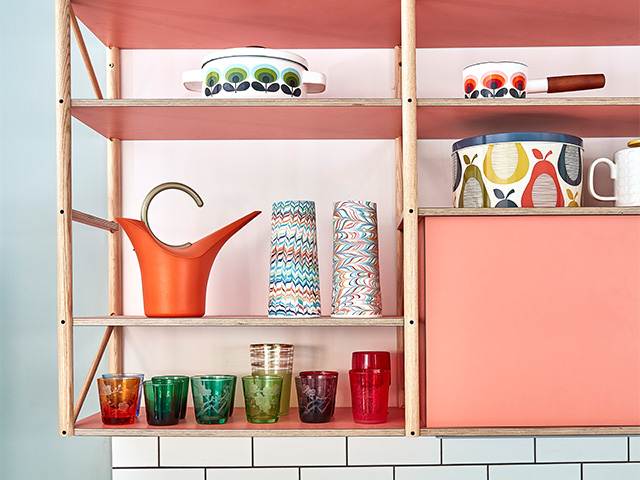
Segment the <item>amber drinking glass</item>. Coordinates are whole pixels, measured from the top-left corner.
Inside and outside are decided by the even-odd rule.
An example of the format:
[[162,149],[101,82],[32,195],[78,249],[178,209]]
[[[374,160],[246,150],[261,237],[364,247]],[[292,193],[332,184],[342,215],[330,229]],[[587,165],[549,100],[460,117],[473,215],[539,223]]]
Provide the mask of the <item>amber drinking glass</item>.
[[109,378],[97,378],[99,398],[101,408],[102,422],[108,425],[120,425],[131,424],[135,422],[140,388],[140,378],[133,376],[119,376],[115,375]]

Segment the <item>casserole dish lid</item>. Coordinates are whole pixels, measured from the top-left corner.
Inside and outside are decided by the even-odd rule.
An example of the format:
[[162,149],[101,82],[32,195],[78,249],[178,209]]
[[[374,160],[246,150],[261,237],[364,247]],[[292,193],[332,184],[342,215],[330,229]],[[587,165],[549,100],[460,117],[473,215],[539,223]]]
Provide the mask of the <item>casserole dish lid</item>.
[[460,149],[471,146],[503,143],[528,142],[552,142],[572,144],[582,148],[583,146],[583,140],[579,137],[567,134],[542,132],[514,132],[512,133],[501,133],[484,135],[466,138],[454,143],[452,149],[454,152]]
[[277,50],[254,46],[255,47],[245,47],[217,50],[209,52],[202,60],[202,69],[209,63],[216,60],[224,58],[243,57],[255,57],[274,58],[291,61],[300,65],[306,70],[308,70],[308,63],[304,58],[296,54],[287,51]]

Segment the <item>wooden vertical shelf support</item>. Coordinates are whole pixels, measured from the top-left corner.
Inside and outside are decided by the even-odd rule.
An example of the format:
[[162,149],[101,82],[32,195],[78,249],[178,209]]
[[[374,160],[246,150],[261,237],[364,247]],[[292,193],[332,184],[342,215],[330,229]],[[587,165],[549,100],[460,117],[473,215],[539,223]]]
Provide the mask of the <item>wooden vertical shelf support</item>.
[[74,408],[73,403],[74,388],[73,367],[73,316],[72,263],[72,218],[71,195],[71,84],[70,47],[70,0],[55,0],[55,53],[56,75],[56,126],[57,130],[56,149],[57,189],[57,233],[58,323],[59,397],[59,432],[61,436],[70,436],[74,434],[73,419]]
[[417,110],[416,87],[416,41],[415,0],[401,0],[402,72],[402,160],[403,182],[402,188],[403,206],[403,249],[404,257],[403,274],[404,296],[404,357],[405,373],[404,377],[405,391],[405,422],[406,436],[413,437],[419,436],[419,381],[418,366],[419,362],[418,339],[418,271],[417,252],[418,230],[417,185]]
[[[403,232],[396,228],[396,315],[403,315],[404,307],[403,251]],[[402,137],[395,138],[395,160],[396,226],[401,222],[403,214],[402,158]],[[397,340],[397,344],[396,349],[398,357],[397,373],[397,384],[404,386],[404,327],[399,327],[396,334]],[[401,48],[397,46],[394,48],[395,78],[395,87],[396,98],[401,98],[402,86],[402,71],[401,67],[402,57]],[[397,402],[398,406],[405,406],[405,388],[398,388],[397,395]]]
[[[122,299],[122,239],[121,228],[109,234],[108,248],[109,298],[109,314],[113,316],[123,314]],[[108,144],[108,219],[114,222],[116,217],[122,216],[121,173],[121,139],[109,139]],[[116,47],[108,47],[107,58],[107,93],[109,98],[120,98],[120,49]],[[114,327],[109,346],[109,370],[113,373],[123,373],[122,341],[122,327]]]

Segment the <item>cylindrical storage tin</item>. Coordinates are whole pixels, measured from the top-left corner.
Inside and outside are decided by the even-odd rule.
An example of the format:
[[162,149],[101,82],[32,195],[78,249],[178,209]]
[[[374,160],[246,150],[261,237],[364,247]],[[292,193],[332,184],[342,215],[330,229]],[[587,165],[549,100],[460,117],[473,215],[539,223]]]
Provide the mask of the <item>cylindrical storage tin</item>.
[[521,132],[484,135],[461,140],[453,144],[453,205],[460,208],[499,207],[577,207],[582,205],[582,170],[583,142],[581,138],[568,134],[535,132]]
[[343,201],[334,204],[333,223],[333,270],[332,293],[332,317],[379,317],[382,313],[378,251],[377,206],[375,202]]

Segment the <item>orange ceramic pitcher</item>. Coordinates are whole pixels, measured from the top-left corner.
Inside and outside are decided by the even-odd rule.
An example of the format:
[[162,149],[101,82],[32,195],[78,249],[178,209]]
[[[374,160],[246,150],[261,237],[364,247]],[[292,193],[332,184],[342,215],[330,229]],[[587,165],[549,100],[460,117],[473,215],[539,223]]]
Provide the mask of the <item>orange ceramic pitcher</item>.
[[145,315],[149,317],[202,317],[205,312],[206,290],[211,268],[218,253],[226,241],[261,212],[255,211],[241,218],[195,242],[177,246],[169,245],[159,240],[149,228],[147,218],[148,205],[154,196],[165,189],[178,189],[192,196],[198,205],[202,206],[203,202],[194,190],[182,183],[165,183],[154,188],[146,197],[142,206],[142,221],[128,218],[116,218],[133,244],[139,263],[141,272]]

